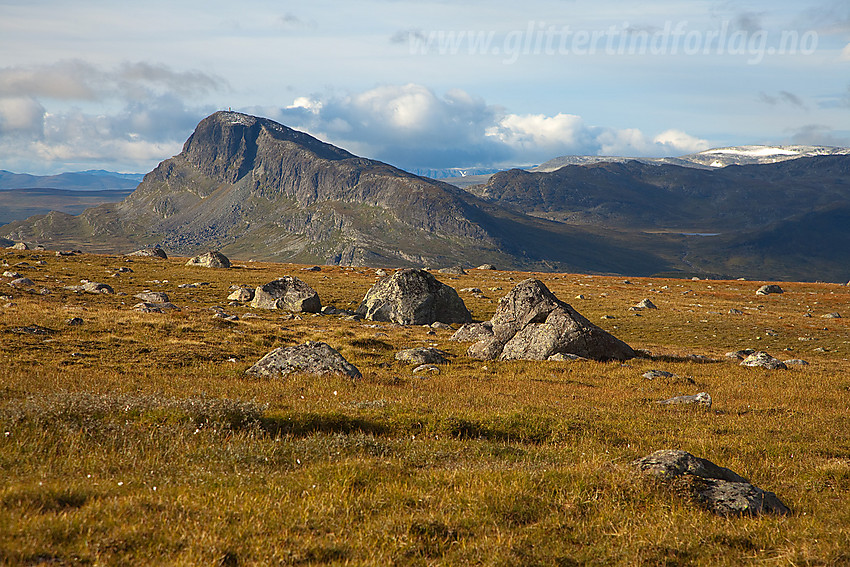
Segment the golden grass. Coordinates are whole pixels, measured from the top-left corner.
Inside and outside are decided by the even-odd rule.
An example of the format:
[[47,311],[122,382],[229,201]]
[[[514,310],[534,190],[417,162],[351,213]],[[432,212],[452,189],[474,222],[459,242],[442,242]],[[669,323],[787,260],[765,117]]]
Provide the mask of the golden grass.
[[[252,310],[227,302],[230,284],[257,285],[290,273],[316,288],[325,304],[352,309],[375,280],[374,269],[325,267],[319,272],[300,271],[303,266],[251,263],[228,270],[189,269],[182,261],[85,255],[58,258],[49,253],[4,251],[1,258],[50,294],[8,289],[0,301],[0,564],[327,565],[842,565],[850,563],[850,385],[847,319],[823,319],[821,315],[847,310],[850,288],[827,284],[783,283],[784,295],[756,297],[757,282],[672,280],[533,273],[591,320],[648,354],[626,363],[483,362],[465,358],[466,344],[448,342],[451,332],[347,320],[334,316],[285,318],[277,311],[256,311],[259,317],[227,322],[212,318],[214,304],[240,316]],[[694,506],[674,492],[636,475],[629,462],[661,448],[681,448],[725,466],[776,493],[794,512],[788,517],[718,518]],[[245,377],[242,372],[270,349],[309,340],[326,340],[364,373],[362,382],[332,376],[261,380]],[[454,288],[480,287],[486,298],[461,294],[476,319],[490,318],[500,297],[531,274],[471,271],[467,276],[437,276]],[[433,344],[455,355],[440,374],[421,378],[393,357],[400,349]],[[774,372],[742,367],[723,358],[725,351],[759,347],[780,358],[804,358],[812,365]],[[133,295],[145,289],[166,292],[182,310],[165,315],[132,312]],[[715,401],[711,410],[655,405],[656,399],[708,391]],[[111,284],[120,295],[80,294],[61,289],[84,278]],[[644,380],[648,369],[667,370],[685,378]],[[627,309],[647,296],[660,308],[635,312]],[[51,330],[44,336],[14,331],[30,324]],[[721,362],[699,363],[686,356],[705,355]],[[78,315],[84,324],[73,328],[64,321]],[[192,282],[209,282],[197,288],[177,287]],[[134,271],[110,277],[122,265]]]

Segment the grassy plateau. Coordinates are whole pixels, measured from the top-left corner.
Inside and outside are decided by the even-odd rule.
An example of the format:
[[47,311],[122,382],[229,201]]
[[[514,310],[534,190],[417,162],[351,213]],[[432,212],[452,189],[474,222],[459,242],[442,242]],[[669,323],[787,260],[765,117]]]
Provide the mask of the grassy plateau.
[[[502,296],[526,277],[540,278],[560,298],[643,354],[627,362],[485,362],[465,357],[469,344],[448,341],[453,331],[349,320],[341,316],[299,316],[229,304],[230,285],[256,286],[289,274],[312,284],[324,304],[353,310],[376,279],[375,269],[330,267],[308,272],[293,264],[248,263],[221,270],[187,267],[183,258],[165,260],[98,255],[56,256],[51,252],[2,250],[0,271],[16,271],[34,282],[32,289],[11,288],[5,276],[0,286],[0,565],[850,565],[850,319],[822,317],[835,312],[850,317],[850,286],[783,282],[784,295],[755,296],[762,282],[633,278],[470,270],[468,276],[435,275],[456,289],[479,287],[484,294],[460,293],[476,320],[489,320]],[[776,495],[793,511],[789,516],[718,517],[636,471],[631,462],[658,449],[683,449],[734,471]],[[364,373],[360,382],[334,375],[261,379],[245,377],[244,371],[269,350],[310,340],[326,341]],[[419,375],[393,357],[397,350],[434,345],[455,355],[439,374]],[[744,367],[723,355],[744,348],[763,350],[781,359],[804,359],[811,364],[773,371]],[[166,292],[179,310],[162,314],[134,312],[135,294],[146,290]],[[654,401],[704,391],[713,396],[712,408],[659,405]],[[87,294],[64,289],[85,279],[110,284],[116,294]],[[641,375],[651,369],[670,371],[678,377],[649,380]],[[647,297],[658,310],[628,310]],[[215,318],[215,305],[240,319]]]

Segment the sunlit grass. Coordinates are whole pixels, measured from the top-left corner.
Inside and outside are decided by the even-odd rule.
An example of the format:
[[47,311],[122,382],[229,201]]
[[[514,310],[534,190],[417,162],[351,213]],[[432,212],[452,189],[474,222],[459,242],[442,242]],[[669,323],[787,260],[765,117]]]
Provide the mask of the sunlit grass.
[[[838,565],[850,562],[850,383],[847,320],[820,317],[847,309],[850,288],[825,284],[784,284],[784,295],[756,297],[757,282],[633,279],[565,274],[534,274],[591,320],[646,354],[623,363],[485,362],[464,357],[468,345],[449,341],[452,332],[346,320],[332,315],[291,319],[276,311],[256,311],[257,318],[241,318],[252,310],[225,300],[232,284],[253,286],[290,273],[312,284],[326,304],[352,309],[375,280],[374,269],[325,267],[319,272],[302,272],[299,266],[249,263],[227,271],[187,268],[180,259],[164,261],[4,251],[2,258],[50,294],[0,291],[0,346],[0,564],[332,565],[693,565]],[[794,512],[788,517],[718,519],[673,492],[635,474],[631,461],[661,448],[681,448],[732,469],[780,497]],[[327,341],[364,372],[361,382],[335,376],[292,376],[284,381],[246,378],[243,371],[271,349],[308,340]],[[480,287],[485,297],[461,294],[476,319],[490,318],[500,297],[529,274],[471,271],[467,276],[439,276],[454,288]],[[399,349],[431,345],[455,355],[439,374],[420,377],[393,357]],[[723,354],[747,347],[763,349],[782,359],[803,358],[812,364],[774,372],[737,366]],[[137,314],[133,295],[145,289],[165,291],[182,310],[167,314]],[[656,400],[706,390],[715,401],[711,409],[658,406]],[[78,294],[61,289],[84,278],[112,284],[118,295]],[[641,375],[649,369],[667,370],[682,378],[646,380]],[[215,304],[241,317],[236,323],[212,318]],[[643,298],[650,298],[659,310],[629,311]],[[48,329],[46,336],[18,331],[33,324]],[[80,327],[65,324],[71,316],[85,319]],[[699,362],[687,356],[700,354],[717,362]],[[110,277],[122,265],[134,272]]]

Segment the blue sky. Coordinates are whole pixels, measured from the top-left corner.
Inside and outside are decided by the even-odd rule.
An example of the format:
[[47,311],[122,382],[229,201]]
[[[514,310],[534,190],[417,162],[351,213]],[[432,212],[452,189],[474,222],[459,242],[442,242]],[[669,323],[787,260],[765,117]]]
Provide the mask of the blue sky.
[[215,110],[228,108],[268,117],[357,153],[407,168],[488,167],[539,163],[562,154],[675,156],[721,145],[785,143],[850,145],[850,4],[843,0],[733,2],[724,0],[627,1],[583,0],[470,1],[394,0],[283,2],[262,1],[230,2],[208,1],[121,3],[106,0],[48,1],[0,1],[0,169],[41,174],[94,168],[143,173],[179,151],[198,121]]

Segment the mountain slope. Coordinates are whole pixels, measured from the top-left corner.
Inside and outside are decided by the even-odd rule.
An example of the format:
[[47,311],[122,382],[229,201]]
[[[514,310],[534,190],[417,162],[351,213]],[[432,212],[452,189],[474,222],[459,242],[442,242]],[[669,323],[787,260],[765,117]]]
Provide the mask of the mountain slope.
[[55,245],[72,245],[95,251],[124,251],[133,246],[158,244],[175,254],[189,254],[215,247],[236,258],[390,266],[459,263],[473,265],[488,262],[502,266],[579,271],[649,273],[672,268],[667,260],[627,243],[625,235],[599,233],[531,217],[483,201],[451,185],[413,175],[380,162],[365,159],[269,120],[232,112],[218,112],[203,120],[185,144],[182,152],[153,169],[126,200],[89,209],[76,217],[55,212],[1,228],[0,237]]

